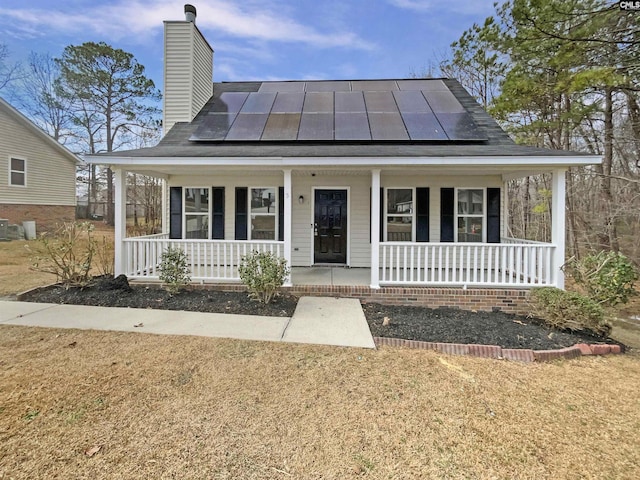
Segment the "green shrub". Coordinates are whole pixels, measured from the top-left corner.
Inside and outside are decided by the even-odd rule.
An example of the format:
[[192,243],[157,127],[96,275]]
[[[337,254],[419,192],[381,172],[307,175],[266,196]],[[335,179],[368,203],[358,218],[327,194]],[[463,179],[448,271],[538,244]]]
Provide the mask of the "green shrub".
[[628,258],[618,252],[608,251],[602,251],[598,253],[589,255],[580,260],[572,259],[567,262],[567,268],[578,284],[583,287],[594,300],[606,306],[614,306],[620,303],[627,303],[629,297],[635,293],[634,283],[638,278],[638,272]]
[[265,304],[269,303],[278,290],[283,284],[290,271],[286,264],[286,260],[269,252],[259,252],[255,251],[242,257],[239,269],[240,278],[243,283],[248,289],[252,297]]
[[531,290],[529,297],[529,302],[532,308],[532,316],[538,317],[548,325],[557,328],[575,331],[588,330],[599,335],[606,336],[610,333],[611,327],[606,320],[604,311],[601,305],[595,301],[585,296],[575,292],[570,292],[551,287],[546,287]]
[[34,244],[29,246],[33,254],[31,258],[31,269],[56,275],[58,281],[67,288],[71,286],[85,286],[91,279],[90,273],[98,244],[93,236],[94,225],[89,222],[67,222],[56,226],[53,232],[41,235]]
[[160,272],[160,279],[169,293],[176,294],[191,281],[189,267],[187,263],[187,257],[184,251],[179,248],[168,247],[163,253],[161,257]]

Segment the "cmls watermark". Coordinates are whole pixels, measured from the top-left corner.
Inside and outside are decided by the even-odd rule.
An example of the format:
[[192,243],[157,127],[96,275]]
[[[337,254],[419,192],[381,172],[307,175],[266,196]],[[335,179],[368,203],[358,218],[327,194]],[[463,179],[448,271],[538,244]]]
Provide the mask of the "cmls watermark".
[[635,0],[633,1],[621,1],[619,2],[619,6],[620,10],[631,11],[640,11],[640,2],[639,0]]

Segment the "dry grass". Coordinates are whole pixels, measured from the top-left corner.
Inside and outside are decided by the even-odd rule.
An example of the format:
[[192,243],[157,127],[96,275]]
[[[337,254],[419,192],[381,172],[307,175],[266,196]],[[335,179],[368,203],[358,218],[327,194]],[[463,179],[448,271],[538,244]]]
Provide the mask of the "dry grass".
[[[375,351],[199,338],[1,326],[0,339],[0,478],[107,478],[322,479],[490,478],[519,479],[599,478],[640,479],[640,358],[633,356],[611,356],[533,365],[440,355],[433,352],[385,348]],[[83,453],[92,446],[102,446],[92,458]]]
[[[56,281],[55,275],[34,271],[30,269],[31,263],[30,259],[33,255],[33,250],[38,242],[34,241],[19,240],[21,241],[0,242],[0,297],[14,295],[32,288],[52,283]],[[94,222],[95,228],[95,238],[101,242],[103,238],[113,241],[113,227],[109,227],[100,222]]]

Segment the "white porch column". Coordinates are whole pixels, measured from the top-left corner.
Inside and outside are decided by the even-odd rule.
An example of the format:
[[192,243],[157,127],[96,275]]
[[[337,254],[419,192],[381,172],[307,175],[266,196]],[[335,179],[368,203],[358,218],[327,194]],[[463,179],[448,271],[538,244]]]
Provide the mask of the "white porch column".
[[163,179],[161,186],[161,194],[162,192],[161,201],[161,223],[162,233],[169,233],[169,224],[168,220],[169,212],[168,187],[168,183],[167,179]]
[[565,238],[566,234],[565,223],[565,198],[566,192],[565,177],[566,169],[557,169],[552,172],[552,218],[551,241],[555,248],[553,261],[553,265],[555,284],[557,288],[564,289],[564,273],[561,269],[565,261]]
[[[291,261],[292,259],[292,179],[292,170],[287,168],[284,172],[284,257],[287,262],[287,264],[291,269],[292,265]],[[287,286],[292,286],[291,275],[286,278],[284,285]]]
[[126,202],[127,198],[126,185],[127,172],[123,169],[119,168],[114,170],[114,183],[115,191],[114,199],[115,203],[114,220],[115,227],[114,236],[114,276],[126,273],[126,260],[123,240],[126,236]]
[[504,217],[503,223],[501,227],[501,237],[510,237],[510,233],[509,224],[510,220],[509,213],[509,202],[508,181],[505,180],[503,183],[502,195],[503,203],[503,219]]
[[375,169],[371,171],[372,178],[371,183],[371,242],[371,282],[370,287],[373,289],[379,289],[379,260],[380,244],[379,240],[380,224],[380,206],[381,202],[380,193],[380,169]]

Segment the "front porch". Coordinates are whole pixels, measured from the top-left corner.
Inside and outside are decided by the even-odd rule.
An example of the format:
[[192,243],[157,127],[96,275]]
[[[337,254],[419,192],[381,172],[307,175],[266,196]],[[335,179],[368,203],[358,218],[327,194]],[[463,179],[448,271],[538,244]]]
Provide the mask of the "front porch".
[[[379,244],[379,258],[372,260],[371,265],[378,265],[378,269],[317,266],[307,267],[293,267],[288,286],[307,285],[330,286],[369,286],[373,288],[388,286],[427,287],[471,287],[526,288],[546,286],[558,286],[559,281],[554,259],[555,245],[510,238],[502,238],[500,244],[472,243],[429,243],[383,242]],[[131,279],[159,281],[161,255],[168,247],[179,248],[186,252],[192,281],[200,283],[236,283],[240,281],[238,267],[243,256],[253,251],[270,252],[277,256],[283,256],[285,242],[275,241],[242,241],[220,240],[170,239],[166,233],[152,236],[125,238],[122,243],[124,274]]]

